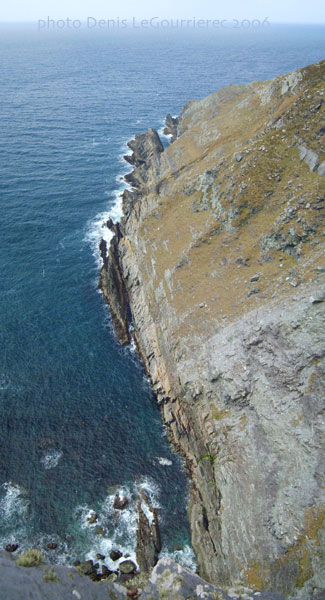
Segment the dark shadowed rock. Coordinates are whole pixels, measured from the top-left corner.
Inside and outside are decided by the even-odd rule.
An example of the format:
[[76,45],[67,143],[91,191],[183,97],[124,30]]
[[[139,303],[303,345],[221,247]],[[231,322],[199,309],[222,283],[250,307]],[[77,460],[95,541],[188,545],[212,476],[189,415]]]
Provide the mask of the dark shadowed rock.
[[105,240],[103,239],[102,238],[99,245],[100,255],[101,257],[104,265],[107,267],[107,259],[108,261],[107,254],[107,244]]
[[115,496],[113,506],[114,509],[120,510],[124,510],[129,504],[129,500],[125,497],[123,497],[121,498],[118,493]]
[[161,540],[158,516],[158,510],[152,507],[146,494],[142,492],[142,498],[152,515],[152,519],[149,520],[141,506],[141,501],[139,501],[137,507],[138,511],[137,532],[137,542],[136,555],[139,568],[141,572],[148,572],[156,565],[161,548]]
[[53,550],[57,549],[58,545],[56,542],[51,542],[47,544],[47,548],[51,550]]
[[98,554],[97,552],[96,557],[98,560],[103,560],[105,559],[105,555],[103,555],[99,553]]
[[102,565],[101,572],[102,570],[102,579],[107,578],[115,571],[110,570],[106,565]]
[[123,556],[123,553],[118,550],[113,550],[110,552],[110,556],[111,560],[115,561],[119,559]]
[[19,547],[19,544],[15,543],[11,544],[6,545],[5,550],[10,553],[12,553],[16,551]]

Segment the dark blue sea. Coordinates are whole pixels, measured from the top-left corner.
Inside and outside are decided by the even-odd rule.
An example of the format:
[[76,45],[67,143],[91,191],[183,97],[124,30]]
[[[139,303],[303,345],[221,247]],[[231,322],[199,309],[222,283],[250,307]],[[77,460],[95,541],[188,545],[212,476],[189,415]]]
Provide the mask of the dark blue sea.
[[[166,113],[178,114],[186,101],[201,98],[228,84],[267,79],[325,58],[325,28],[316,26],[271,26],[265,29],[210,31],[37,31],[36,26],[0,25],[0,192],[1,226],[0,273],[1,294],[0,337],[0,547],[16,540],[23,548],[37,545],[44,550],[50,541],[58,542],[57,550],[47,551],[53,561],[70,562],[118,547],[134,556],[136,521],[134,497],[141,489],[146,490],[154,504],[160,507],[164,552],[172,554],[179,545],[178,557],[190,564],[192,560],[187,513],[187,486],[181,459],[171,450],[145,373],[133,349],[122,348],[115,339],[106,305],[96,289],[99,263],[97,246],[102,234],[101,224],[108,214],[118,214],[118,195],[124,185],[121,177],[127,170],[122,158],[127,140],[151,127],[161,129]],[[114,517],[113,498],[117,489],[132,499],[129,508]],[[92,510],[98,514],[98,522],[93,526],[86,520]]]

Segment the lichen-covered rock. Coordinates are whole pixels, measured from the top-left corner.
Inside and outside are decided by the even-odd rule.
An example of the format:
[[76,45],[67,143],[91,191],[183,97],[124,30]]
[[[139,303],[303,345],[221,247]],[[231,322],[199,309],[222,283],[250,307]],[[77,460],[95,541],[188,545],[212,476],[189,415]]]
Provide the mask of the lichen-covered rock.
[[119,566],[120,572],[124,574],[131,574],[136,572],[137,568],[134,562],[130,560],[125,560],[121,562],[120,561]]
[[251,589],[240,587],[234,588],[225,592],[209,584],[198,576],[169,559],[161,559],[152,572],[147,584],[136,588],[137,592],[128,593],[128,589],[122,585],[108,581],[106,577],[100,581],[93,581],[77,572],[76,569],[60,565],[52,566],[44,565],[27,569],[16,565],[15,560],[0,552],[0,596],[2,600],[124,600],[128,597],[133,598],[139,597],[144,600],[240,600],[284,600],[283,597],[270,593],[262,593],[256,596]]
[[142,600],[205,600],[285,600],[282,596],[268,592],[263,592],[256,595],[252,589],[244,588],[241,586],[231,589],[228,594],[223,590],[212,585],[203,580],[197,575],[189,570],[181,566],[170,559],[164,558],[159,561],[141,595]]
[[230,585],[237,580],[256,589],[267,589],[295,599],[317,598],[325,579],[322,555],[324,540],[324,439],[323,400],[325,349],[324,344],[324,182],[321,167],[325,159],[322,137],[324,118],[323,96],[325,61],[273,80],[225,88],[199,102],[188,102],[178,120],[176,140],[163,152],[157,149],[138,160],[130,182],[134,187],[125,194],[121,236],[116,251],[133,318],[135,340],[149,374],[173,442],[184,457],[193,484],[189,512],[194,547],[202,576],[217,585]]
[[25,600],[29,599],[36,600],[125,600],[126,594],[125,588],[119,585],[105,581],[101,582],[94,582],[86,576],[79,574],[75,568],[70,568],[60,565],[50,567],[44,564],[37,567],[26,568],[18,566],[13,558],[9,558],[4,553],[0,553],[0,594],[1,600]]

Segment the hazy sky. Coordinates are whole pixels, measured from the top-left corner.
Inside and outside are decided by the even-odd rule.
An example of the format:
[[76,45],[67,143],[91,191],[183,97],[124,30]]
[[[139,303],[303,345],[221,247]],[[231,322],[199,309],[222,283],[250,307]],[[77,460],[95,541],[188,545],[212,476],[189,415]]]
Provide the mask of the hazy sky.
[[93,17],[98,19],[135,18],[149,19],[156,16],[160,18],[174,18],[233,19],[258,19],[262,20],[267,16],[271,22],[288,22],[325,23],[325,0],[306,0],[302,2],[298,0],[230,0],[221,2],[210,0],[162,0],[155,2],[148,0],[140,0],[136,1],[125,0],[11,0],[7,2],[1,2],[0,13],[0,21],[34,21],[49,16],[54,19],[64,19],[68,18],[84,20],[88,17]]

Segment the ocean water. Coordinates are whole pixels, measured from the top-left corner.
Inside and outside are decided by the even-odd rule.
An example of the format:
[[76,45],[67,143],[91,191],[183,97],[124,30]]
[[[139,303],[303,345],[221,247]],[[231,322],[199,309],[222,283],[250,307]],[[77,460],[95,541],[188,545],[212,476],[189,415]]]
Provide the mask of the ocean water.
[[[108,214],[119,217],[119,194],[127,167],[122,158],[128,139],[152,126],[160,130],[166,113],[178,114],[186,100],[199,99],[225,85],[269,78],[322,59],[325,53],[325,27],[312,26],[272,26],[265,30],[203,32],[157,31],[37,31],[35,26],[0,26],[0,170],[1,249],[0,253],[1,293],[0,336],[0,546],[17,540],[23,548],[57,541],[58,549],[48,553],[52,561],[67,562],[118,547],[134,556],[136,523],[135,498],[142,488],[160,509],[164,552],[174,553],[176,545],[185,548],[176,555],[189,564],[193,561],[186,510],[187,484],[180,458],[170,449],[157,406],[141,365],[132,348],[122,348],[114,337],[107,308],[96,288],[98,276],[98,243],[103,233],[101,226]],[[131,499],[130,507],[116,518],[112,501],[117,488]],[[93,510],[98,514],[98,523],[90,525],[87,519]]]

